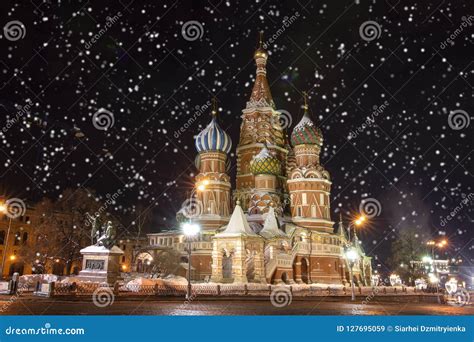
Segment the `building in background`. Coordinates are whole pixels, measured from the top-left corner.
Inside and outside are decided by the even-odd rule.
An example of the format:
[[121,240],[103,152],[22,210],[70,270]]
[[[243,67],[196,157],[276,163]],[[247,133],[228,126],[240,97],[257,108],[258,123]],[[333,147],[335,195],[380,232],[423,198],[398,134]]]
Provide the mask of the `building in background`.
[[148,245],[148,239],[143,236],[120,236],[120,237],[115,244],[125,253],[121,256],[120,263],[120,270],[123,272],[136,272],[137,263],[140,251],[143,247]]
[[[27,206],[23,215],[13,218],[10,217],[4,213],[0,213],[0,261],[5,260],[5,264],[2,273],[3,278],[10,277],[16,272],[20,274],[49,273],[59,275],[65,274],[66,265],[62,259],[52,256],[44,258],[40,255],[35,257],[38,235],[38,231],[37,227],[42,224],[42,217],[34,206]],[[57,212],[57,221],[58,229],[63,225],[71,224],[67,214]],[[80,269],[82,262],[78,259],[73,261],[71,267],[72,273],[77,273]]]

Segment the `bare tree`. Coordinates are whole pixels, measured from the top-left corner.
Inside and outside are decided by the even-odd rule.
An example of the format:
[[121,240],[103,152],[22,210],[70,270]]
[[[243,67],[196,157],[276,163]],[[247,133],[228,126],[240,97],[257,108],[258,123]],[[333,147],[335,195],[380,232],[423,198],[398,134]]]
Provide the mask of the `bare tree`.
[[91,215],[99,211],[101,204],[96,198],[93,191],[81,188],[77,189],[65,189],[56,201],[52,201],[48,199],[44,199],[37,205],[36,209],[39,217],[39,221],[35,228],[35,245],[30,249],[25,249],[24,258],[31,261],[32,263],[46,266],[47,262],[54,262],[56,259],[65,264],[66,274],[70,275],[73,262],[81,259],[80,250],[90,244],[90,236],[92,227],[92,223],[90,219]]
[[152,273],[155,275],[159,274],[162,278],[171,274],[176,274],[180,266],[180,262],[181,256],[179,252],[175,250],[170,249],[170,250],[161,251],[157,253],[156,257],[154,257],[152,267]]

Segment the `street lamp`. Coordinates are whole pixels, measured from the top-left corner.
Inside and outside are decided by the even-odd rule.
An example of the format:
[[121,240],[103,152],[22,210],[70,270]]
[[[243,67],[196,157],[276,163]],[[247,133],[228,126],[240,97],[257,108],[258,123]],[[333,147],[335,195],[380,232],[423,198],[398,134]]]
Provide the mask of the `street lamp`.
[[8,213],[8,204],[6,203],[1,203],[0,206],[0,212],[5,213],[9,218],[9,222],[7,231],[6,238],[4,241],[4,249],[0,273],[0,279],[4,278],[3,277],[5,264],[6,259],[6,255],[8,251],[8,246],[9,238],[11,227],[12,219],[12,215],[7,215]]
[[190,223],[185,223],[182,225],[182,229],[187,241],[188,247],[188,265],[187,284],[187,290],[186,299],[190,300],[191,296],[191,262],[192,242],[192,238],[199,234],[201,228],[198,224]]
[[436,283],[436,291],[438,299],[438,302],[440,302],[439,291],[440,279],[434,253],[434,249],[437,247],[440,249],[446,247],[448,243],[449,242],[445,239],[442,240],[438,242],[437,242],[433,240],[428,241],[426,244],[431,247],[431,259],[432,257],[434,276],[429,280],[433,283]]
[[355,302],[355,290],[353,274],[353,267],[355,263],[358,259],[359,257],[357,252],[354,247],[350,247],[346,250],[345,254],[349,262],[349,269],[351,281],[351,300]]
[[355,232],[356,227],[354,226],[360,227],[358,226],[362,226],[367,219],[366,218],[364,215],[361,215],[354,220],[355,221],[350,221],[348,229],[348,237],[350,242],[351,240],[351,227]]

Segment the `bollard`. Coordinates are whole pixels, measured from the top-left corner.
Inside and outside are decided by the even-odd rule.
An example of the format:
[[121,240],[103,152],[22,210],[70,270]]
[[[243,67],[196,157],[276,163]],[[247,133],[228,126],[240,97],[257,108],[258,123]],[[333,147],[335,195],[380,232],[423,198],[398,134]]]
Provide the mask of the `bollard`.
[[116,296],[120,295],[119,294],[119,283],[117,280],[114,284],[113,290],[113,294]]
[[55,282],[53,282],[55,281],[51,282],[49,287],[48,288],[48,297],[52,297],[54,296],[55,286]]
[[19,278],[19,274],[18,272],[14,272],[12,278],[12,293],[16,293],[18,288]]

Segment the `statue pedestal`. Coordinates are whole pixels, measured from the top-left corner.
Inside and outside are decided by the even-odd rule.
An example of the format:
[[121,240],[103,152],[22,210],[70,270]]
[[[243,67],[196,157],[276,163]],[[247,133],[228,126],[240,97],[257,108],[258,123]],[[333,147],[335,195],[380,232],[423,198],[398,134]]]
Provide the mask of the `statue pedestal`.
[[80,250],[80,252],[83,256],[83,260],[82,269],[79,273],[79,278],[84,281],[97,282],[103,282],[112,285],[119,279],[120,273],[120,258],[124,253],[119,247],[115,246],[109,249],[104,246],[98,246],[92,245]]

